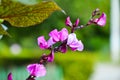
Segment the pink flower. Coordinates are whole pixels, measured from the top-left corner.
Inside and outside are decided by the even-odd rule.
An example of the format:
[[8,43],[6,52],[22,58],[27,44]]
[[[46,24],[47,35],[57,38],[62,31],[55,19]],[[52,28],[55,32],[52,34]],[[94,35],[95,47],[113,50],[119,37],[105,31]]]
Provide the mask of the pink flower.
[[58,33],[57,29],[55,29],[49,33],[49,35],[53,40],[54,42],[58,42],[59,40],[59,31]]
[[67,42],[67,46],[68,44],[69,46],[73,51],[78,50],[78,51],[82,51],[84,47],[81,41],[78,41],[77,37],[76,39],[76,34],[74,33],[70,33],[72,34],[69,34]]
[[9,73],[8,76],[7,80],[8,79],[9,80],[13,80],[12,75],[12,73]]
[[71,28],[72,24],[69,16],[67,17],[65,22],[66,26],[70,26]]
[[35,63],[37,64],[31,64],[27,66],[27,70],[31,76],[40,77],[47,75],[46,74],[46,69],[43,64],[39,64]]
[[64,28],[60,31],[59,32],[59,40],[62,42],[68,38],[68,30],[65,28]]
[[64,28],[60,31],[57,31],[57,29],[55,29],[49,33],[49,35],[53,40],[53,42],[57,42],[61,41],[62,42],[67,39],[68,35],[68,32],[66,28]]
[[55,43],[52,38],[51,36],[47,42],[48,43],[48,47],[52,46],[54,43],[55,45]]
[[37,41],[38,39],[38,44],[41,49],[47,49],[48,48],[48,44],[46,40],[45,41],[44,36],[42,36],[38,37]]
[[44,38],[44,36],[42,36],[38,37],[37,41],[38,39],[38,44],[41,49],[47,49],[48,48],[57,42],[61,41],[62,42],[68,38],[68,32],[66,28],[63,28],[61,31],[57,31],[57,29],[55,29],[49,33],[50,38],[49,39],[47,42]]
[[106,14],[105,13],[101,13],[103,14],[98,18],[94,20],[96,21],[94,21],[97,25],[101,26],[105,26],[106,22]]

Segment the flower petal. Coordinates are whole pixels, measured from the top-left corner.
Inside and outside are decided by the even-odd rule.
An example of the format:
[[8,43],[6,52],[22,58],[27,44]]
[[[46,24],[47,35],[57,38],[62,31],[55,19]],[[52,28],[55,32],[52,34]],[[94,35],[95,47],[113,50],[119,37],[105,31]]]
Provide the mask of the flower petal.
[[67,46],[68,44],[69,46],[73,51],[78,50],[78,51],[82,51],[84,47],[83,46],[82,42],[77,40],[76,35],[75,33],[70,33],[72,34],[69,34],[67,42]]
[[54,42],[58,42],[59,40],[59,31],[58,33],[57,29],[55,29],[49,33],[49,36],[52,37],[52,38]]
[[74,33],[72,33],[68,35],[67,45],[68,44],[69,45],[74,42],[78,41],[76,37],[76,34]]
[[48,62],[53,62],[54,60],[54,50],[52,50],[50,54],[48,56]]
[[51,36],[47,42],[48,43],[48,47],[52,46],[54,43],[55,45],[55,43],[52,38]]
[[48,46],[46,40],[45,41],[44,36],[42,36],[38,37],[37,41],[38,39],[38,44],[41,49],[45,49],[49,47]]
[[66,28],[63,28],[59,33],[60,37],[60,41],[62,41],[62,42],[68,38],[68,32]]
[[37,64],[31,64],[27,66],[27,70],[31,76],[41,77],[46,75],[46,69],[43,64],[39,64],[35,63]]
[[83,51],[84,47],[83,43],[80,41],[82,40],[78,41],[79,47],[76,49],[79,51]]
[[105,26],[106,22],[106,14],[105,13],[101,13],[103,14],[99,17],[101,18],[98,18],[97,23],[99,26]]
[[65,22],[66,26],[72,26],[72,23],[69,16],[67,17]]

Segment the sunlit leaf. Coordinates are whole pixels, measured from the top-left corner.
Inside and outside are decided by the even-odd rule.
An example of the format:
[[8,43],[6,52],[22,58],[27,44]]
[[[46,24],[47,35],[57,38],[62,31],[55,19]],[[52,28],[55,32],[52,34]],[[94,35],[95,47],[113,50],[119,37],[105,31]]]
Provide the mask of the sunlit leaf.
[[28,5],[22,4],[18,2],[14,2],[10,0],[2,0],[0,7],[0,19],[3,19],[7,21],[12,25],[18,27],[25,27],[34,25],[42,22],[51,15],[51,13],[57,10],[61,10],[61,9],[55,2],[51,1],[45,1],[38,4],[32,5]]

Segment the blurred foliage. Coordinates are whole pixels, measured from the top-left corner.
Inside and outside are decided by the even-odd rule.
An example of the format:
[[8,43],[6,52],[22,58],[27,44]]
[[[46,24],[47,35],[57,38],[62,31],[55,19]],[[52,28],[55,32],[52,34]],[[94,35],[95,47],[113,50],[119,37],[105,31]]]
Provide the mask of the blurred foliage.
[[14,1],[18,2],[29,5],[33,5],[38,3],[42,1],[43,0],[11,0]]
[[87,53],[82,54],[79,52],[69,52],[66,54],[57,54],[55,57],[55,62],[63,68],[63,71],[64,75],[63,73],[64,79],[65,80],[88,80],[90,76],[93,71],[93,66],[95,59],[96,58],[92,55]]
[[[107,15],[107,23],[105,27],[101,27],[94,25],[92,25],[77,31],[76,32],[78,38],[81,39],[85,46],[85,50],[88,51],[93,51],[102,49],[106,47],[106,51],[107,50],[109,49],[108,45],[109,43],[109,39],[110,19],[110,0],[76,0],[67,0],[63,1],[59,0],[55,0],[55,1],[66,13],[67,14],[63,14],[63,13],[59,11],[55,12],[47,19],[42,23],[34,26],[34,27],[25,28],[21,28],[11,27],[9,23],[5,22],[3,23],[6,24],[8,27],[8,31],[12,36],[12,38],[6,37],[6,36],[2,39],[5,43],[9,45],[15,43],[19,43],[21,45],[25,45],[22,43],[25,43],[24,40],[32,45],[36,45],[37,41],[37,37],[43,35],[45,35],[45,38],[48,39],[48,33],[52,30],[56,28],[60,30],[61,28],[65,27],[65,23],[64,23],[67,16],[70,16],[73,23],[74,21],[75,23],[76,18],[80,18],[80,24],[86,24],[90,17],[93,10],[97,8],[100,8],[101,12],[105,12]],[[35,46],[30,46],[33,47]]]
[[[60,53],[56,54],[55,53],[55,58],[54,62],[46,65],[47,69],[47,74],[46,76],[42,78],[38,78],[37,80],[60,80],[62,77],[63,79],[64,80],[72,80],[70,79],[79,80],[88,80],[88,79],[93,71],[93,65],[96,60],[96,57],[92,54],[89,53],[91,52],[75,52],[69,51],[65,54]],[[20,58],[22,57],[15,55],[17,56],[13,56],[9,55],[5,58],[1,58],[0,62],[3,62],[0,65],[0,72],[1,70],[0,80],[3,79],[1,80],[8,78],[6,77],[9,72],[12,72],[13,74],[13,79],[17,80],[21,79],[24,80],[28,75],[28,71],[27,73],[26,68],[25,66],[30,63],[34,63],[38,61],[40,56],[42,54],[35,54],[28,57]],[[28,52],[25,52],[23,53],[28,55]],[[32,54],[30,53],[29,53],[29,55]],[[41,50],[40,53],[42,53]],[[22,55],[24,54],[19,54]],[[30,52],[32,51],[28,51]],[[34,55],[34,59],[33,57]],[[37,58],[38,60],[36,60]],[[58,77],[59,79],[57,79]]]

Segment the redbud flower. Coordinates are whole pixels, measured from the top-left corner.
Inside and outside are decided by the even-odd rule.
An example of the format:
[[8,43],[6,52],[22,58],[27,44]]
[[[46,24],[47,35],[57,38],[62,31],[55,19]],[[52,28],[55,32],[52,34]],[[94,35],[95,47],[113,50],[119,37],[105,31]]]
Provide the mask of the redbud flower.
[[105,13],[101,13],[103,14],[98,18],[94,20],[96,21],[94,21],[97,25],[101,26],[105,26],[106,22],[106,14]]
[[47,75],[46,74],[46,69],[43,64],[39,64],[35,63],[37,64],[31,64],[27,66],[27,70],[31,76],[40,77]]
[[82,51],[84,47],[81,41],[78,41],[77,37],[76,39],[76,34],[74,33],[72,33],[68,35],[67,45],[69,45],[69,46],[73,51],[78,50],[78,51]]
[[71,28],[72,24],[69,16],[67,17],[65,22],[66,26],[70,26]]
[[13,80],[12,75],[12,73],[9,73],[8,76],[7,80],[8,79],[9,80]]

